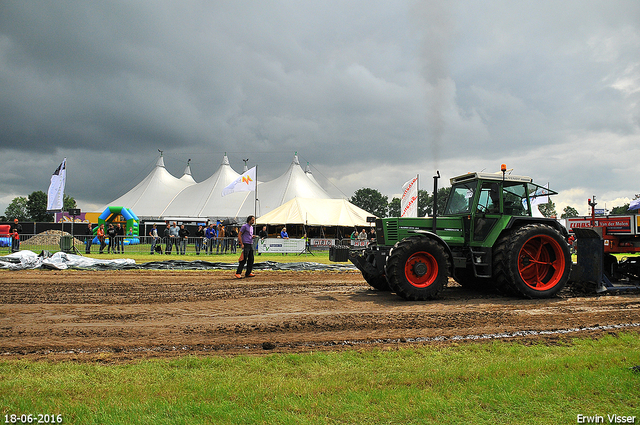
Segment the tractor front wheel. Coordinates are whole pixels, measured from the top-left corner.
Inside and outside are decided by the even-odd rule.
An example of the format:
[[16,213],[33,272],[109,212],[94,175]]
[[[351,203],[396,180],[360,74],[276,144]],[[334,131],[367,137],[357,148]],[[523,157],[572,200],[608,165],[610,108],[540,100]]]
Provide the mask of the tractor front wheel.
[[448,280],[448,260],[444,248],[436,241],[423,237],[411,237],[398,242],[394,247],[389,256],[386,267],[386,274],[390,289],[407,300],[426,300],[435,298],[446,285]]

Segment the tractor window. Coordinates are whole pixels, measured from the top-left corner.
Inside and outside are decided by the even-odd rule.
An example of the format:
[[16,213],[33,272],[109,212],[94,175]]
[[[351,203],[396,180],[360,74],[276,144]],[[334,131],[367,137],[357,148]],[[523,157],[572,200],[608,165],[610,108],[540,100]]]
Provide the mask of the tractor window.
[[483,183],[481,189],[477,209],[478,212],[483,213],[499,213],[500,206],[499,197],[499,188],[498,184],[494,183]]
[[445,212],[445,215],[452,215],[466,213],[470,213],[474,198],[476,182],[472,182],[467,184],[464,184],[452,187]]
[[504,213],[508,215],[523,216],[529,215],[527,201],[526,186],[523,184],[513,184],[515,185],[505,186],[503,190],[504,196]]

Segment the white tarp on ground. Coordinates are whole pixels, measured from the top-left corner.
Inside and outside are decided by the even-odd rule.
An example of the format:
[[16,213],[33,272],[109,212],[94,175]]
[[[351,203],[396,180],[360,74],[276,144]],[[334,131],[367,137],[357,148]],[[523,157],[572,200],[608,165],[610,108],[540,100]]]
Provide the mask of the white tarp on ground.
[[57,252],[49,257],[42,256],[28,250],[22,250],[0,258],[0,269],[19,270],[27,269],[44,268],[60,270],[64,270],[70,268],[94,268],[100,266],[105,266],[108,268],[118,268],[129,265],[135,265],[135,260],[129,259],[99,260],[62,252]]
[[[98,260],[80,256],[58,252],[46,258],[31,251],[24,250],[0,258],[0,269],[16,270],[33,269],[39,268],[46,269],[62,270],[71,268],[84,269],[116,270],[121,269],[162,270],[203,270],[214,269],[233,270],[237,269],[237,263],[216,263],[204,261],[187,261],[175,260],[152,262],[138,264],[132,259]],[[269,261],[255,263],[253,270],[355,270],[354,265],[334,264],[321,264],[312,262],[278,263]]]
[[266,224],[270,225],[291,224],[304,224],[312,226],[346,226],[350,227],[359,226],[368,226],[367,217],[374,216],[344,199],[319,199],[299,198],[293,199],[268,213],[258,218],[256,222],[260,225]]

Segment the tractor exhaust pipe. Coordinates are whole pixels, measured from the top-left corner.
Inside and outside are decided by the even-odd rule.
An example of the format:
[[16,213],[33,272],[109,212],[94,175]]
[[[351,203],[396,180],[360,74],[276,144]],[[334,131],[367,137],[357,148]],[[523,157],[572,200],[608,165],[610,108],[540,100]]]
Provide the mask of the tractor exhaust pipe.
[[440,175],[439,171],[437,171],[435,176],[433,176],[434,181],[433,202],[433,218],[432,231],[435,235],[436,231],[437,211],[437,203],[438,181],[439,177],[440,179]]

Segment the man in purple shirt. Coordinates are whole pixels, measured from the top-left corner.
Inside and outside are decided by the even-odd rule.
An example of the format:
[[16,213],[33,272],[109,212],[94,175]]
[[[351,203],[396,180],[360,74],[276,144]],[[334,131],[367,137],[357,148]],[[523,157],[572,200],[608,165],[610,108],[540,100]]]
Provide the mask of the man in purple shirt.
[[253,231],[253,225],[255,222],[255,217],[251,215],[248,216],[245,224],[241,228],[238,235],[239,244],[242,250],[242,253],[239,260],[239,265],[235,275],[238,279],[242,278],[242,271],[246,263],[247,267],[245,277],[256,277],[252,272],[254,262],[253,239],[254,238]]

